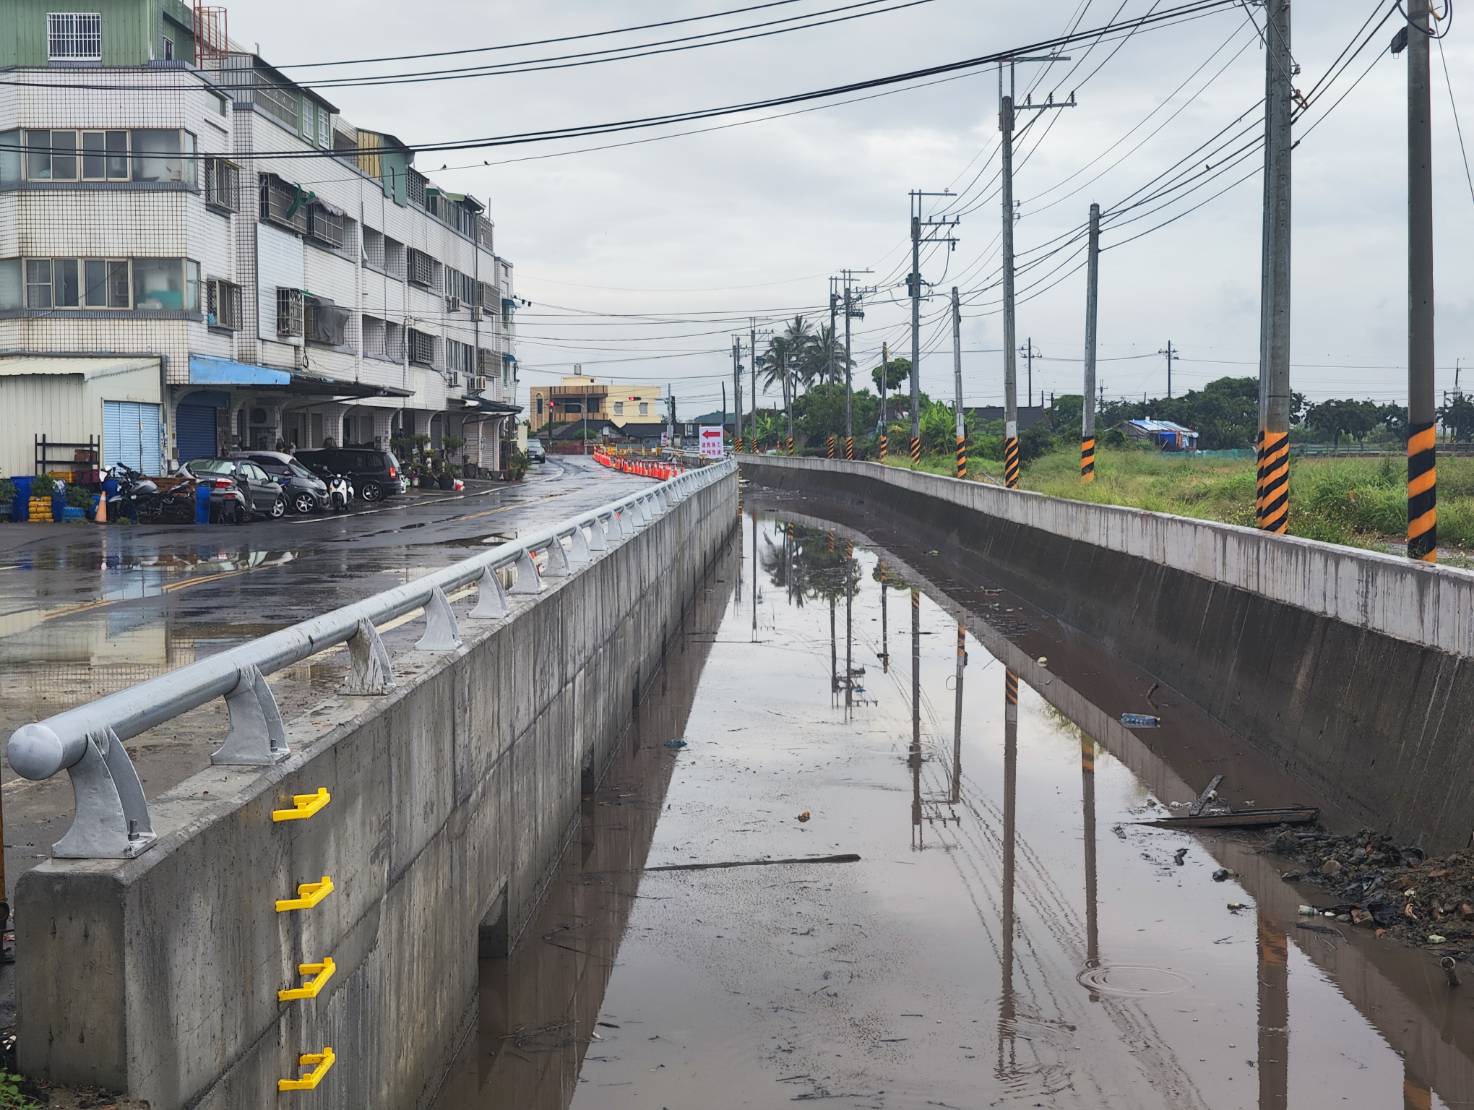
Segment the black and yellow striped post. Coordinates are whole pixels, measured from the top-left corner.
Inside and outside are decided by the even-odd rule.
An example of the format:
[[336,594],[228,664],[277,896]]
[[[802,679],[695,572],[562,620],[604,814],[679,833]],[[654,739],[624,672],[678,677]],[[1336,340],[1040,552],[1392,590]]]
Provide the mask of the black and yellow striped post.
[[1408,461],[1408,476],[1407,481],[1408,503],[1407,553],[1410,558],[1431,563],[1437,562],[1436,455],[1436,427],[1431,423],[1410,425],[1407,449]]
[[885,464],[888,452],[888,437],[885,432],[881,432],[878,439],[878,455],[880,463]]
[[830,433],[826,438],[826,457],[832,461],[836,456],[836,436]]
[[1261,430],[1258,439],[1258,462],[1256,492],[1256,512],[1257,526],[1262,530],[1278,534],[1288,533],[1290,448],[1288,432]]
[[921,457],[921,441],[918,437],[913,436],[910,440],[910,456],[913,466],[919,465]]
[[1020,443],[1018,437],[1005,437],[1004,450],[1005,485],[1009,488],[1017,488],[1019,484],[1020,470]]
[[845,457],[847,461],[854,461],[855,457],[854,441],[854,437],[847,435],[845,445]]
[[1082,482],[1093,482],[1095,478],[1095,451],[1096,441],[1094,437],[1082,439],[1080,466],[1080,474]]
[[956,436],[956,478],[967,479],[967,458],[965,436]]
[[795,451],[795,439],[790,435],[787,439],[787,454],[790,456],[794,455]]
[[744,449],[744,442],[742,436],[735,437],[734,447],[735,453],[742,453]]

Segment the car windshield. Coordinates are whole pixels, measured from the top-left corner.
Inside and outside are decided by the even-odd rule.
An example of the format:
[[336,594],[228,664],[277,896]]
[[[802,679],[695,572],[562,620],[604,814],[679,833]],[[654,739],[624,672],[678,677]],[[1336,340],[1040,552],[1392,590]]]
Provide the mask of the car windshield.
[[304,466],[299,462],[293,460],[286,464],[288,471],[296,477],[311,478],[315,477],[311,470]]
[[528,444],[529,448],[541,448],[542,446],[540,439],[536,438],[528,439]]
[[196,475],[203,474],[233,474],[235,470],[235,463],[230,460],[214,458],[192,460],[185,465],[187,469]]

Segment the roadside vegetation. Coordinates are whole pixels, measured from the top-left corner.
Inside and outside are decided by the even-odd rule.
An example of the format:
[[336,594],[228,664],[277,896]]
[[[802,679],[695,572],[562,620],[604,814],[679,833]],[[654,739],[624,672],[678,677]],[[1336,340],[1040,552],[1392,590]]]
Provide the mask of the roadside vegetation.
[[[1257,381],[1248,377],[1219,379],[1176,398],[1103,404],[1097,417],[1096,481],[1085,485],[1079,478],[1080,395],[1052,397],[1041,421],[1021,433],[1022,488],[1068,499],[1126,506],[1246,526],[1254,525],[1255,462],[1252,447],[1257,427]],[[1406,530],[1405,408],[1345,398],[1311,403],[1298,394],[1292,401],[1291,534],[1321,541],[1380,550],[1401,549]],[[796,447],[800,454],[823,455],[828,435],[844,436],[844,384],[824,378],[824,366],[843,374],[842,362],[819,361],[824,343],[812,340],[809,375],[792,383]],[[1455,561],[1474,556],[1474,458],[1444,454],[1438,460],[1439,540]],[[955,416],[951,406],[922,395],[919,412],[923,455],[916,469],[949,476],[955,473]],[[909,360],[894,359],[884,368],[890,465],[909,468]],[[852,374],[856,388],[851,404],[857,458],[877,458],[881,408],[882,367]],[[1003,428],[1000,420],[985,421],[970,410],[967,415],[969,479],[998,483],[1003,481]],[[1127,438],[1119,429],[1123,422],[1143,416],[1171,420],[1200,432],[1199,454],[1169,453]],[[1456,395],[1438,413],[1445,434],[1458,443],[1474,442],[1474,401]],[[775,448],[787,429],[783,412],[759,412],[758,435],[764,447]],[[1346,451],[1365,452],[1358,457],[1340,457]]]

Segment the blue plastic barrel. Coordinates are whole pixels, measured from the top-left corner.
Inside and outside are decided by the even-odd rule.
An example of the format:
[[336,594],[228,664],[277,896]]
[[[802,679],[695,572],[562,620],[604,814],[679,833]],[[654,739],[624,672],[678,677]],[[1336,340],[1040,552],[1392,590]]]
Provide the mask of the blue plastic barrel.
[[17,476],[12,479],[16,488],[16,493],[11,515],[12,521],[25,522],[29,520],[29,501],[32,494],[33,476]]
[[195,499],[196,503],[195,514],[195,524],[210,524],[210,510],[211,492],[208,486],[202,483],[196,486]]

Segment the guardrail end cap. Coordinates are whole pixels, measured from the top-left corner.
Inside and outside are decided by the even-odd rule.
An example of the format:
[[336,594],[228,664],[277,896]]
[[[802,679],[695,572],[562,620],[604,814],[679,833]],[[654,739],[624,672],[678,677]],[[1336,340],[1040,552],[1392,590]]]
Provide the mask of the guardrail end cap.
[[13,733],[8,744],[7,754],[12,768],[25,779],[44,780],[59,772],[64,766],[65,748],[59,736],[46,723],[32,723],[22,726]]

